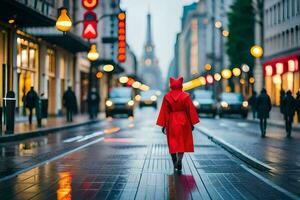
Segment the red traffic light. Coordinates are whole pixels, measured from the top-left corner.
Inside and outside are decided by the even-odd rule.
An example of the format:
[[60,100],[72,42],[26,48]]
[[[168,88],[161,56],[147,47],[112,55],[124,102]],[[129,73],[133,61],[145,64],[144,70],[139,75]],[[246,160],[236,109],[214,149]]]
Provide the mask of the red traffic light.
[[119,62],[125,62],[126,58],[126,14],[125,12],[121,12],[117,15],[118,21],[118,53],[117,58]]

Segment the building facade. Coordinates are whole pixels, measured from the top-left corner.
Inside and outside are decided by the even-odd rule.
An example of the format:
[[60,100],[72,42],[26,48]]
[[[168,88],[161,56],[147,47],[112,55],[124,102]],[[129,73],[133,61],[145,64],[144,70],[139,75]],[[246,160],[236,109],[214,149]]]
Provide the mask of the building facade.
[[[184,6],[181,22],[181,31],[177,34],[174,50],[174,65],[169,66],[177,68],[170,71],[175,71],[178,76],[183,76],[186,80],[190,80],[206,73],[205,66],[208,64],[212,66],[211,73],[219,72],[224,68],[229,68],[229,62],[228,57],[225,52],[226,36],[225,38],[222,31],[227,30],[227,26],[228,22],[226,13],[229,11],[232,0],[227,0],[217,1],[199,0],[199,1],[186,6]],[[220,28],[216,28],[214,24],[218,21],[222,24]]]
[[279,105],[280,99],[280,89],[285,91],[290,90],[295,94],[299,89],[300,85],[299,68],[300,46],[300,2],[296,0],[266,0],[264,6],[264,42],[265,52],[263,60],[263,71],[266,89],[271,98],[273,104]]

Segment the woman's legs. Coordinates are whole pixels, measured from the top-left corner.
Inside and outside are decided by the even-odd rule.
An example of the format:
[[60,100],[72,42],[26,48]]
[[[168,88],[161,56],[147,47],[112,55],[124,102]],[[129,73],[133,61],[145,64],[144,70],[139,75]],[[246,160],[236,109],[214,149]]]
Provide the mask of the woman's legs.
[[176,153],[172,153],[174,154],[171,154],[172,159],[174,168],[176,167],[177,159]]
[[177,170],[181,171],[182,167],[182,160],[184,153],[182,152],[178,152],[177,155]]

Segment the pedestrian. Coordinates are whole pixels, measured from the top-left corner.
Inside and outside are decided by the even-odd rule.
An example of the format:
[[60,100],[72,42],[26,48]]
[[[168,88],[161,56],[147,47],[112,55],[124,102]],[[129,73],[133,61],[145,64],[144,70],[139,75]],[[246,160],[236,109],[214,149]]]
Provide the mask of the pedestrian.
[[286,94],[286,95],[283,101],[284,109],[285,129],[286,128],[287,137],[290,137],[291,135],[292,125],[293,119],[295,112],[295,99],[292,95],[292,92],[289,90]]
[[261,137],[265,137],[267,125],[267,118],[269,118],[269,114],[270,112],[272,107],[270,98],[265,89],[262,89],[260,94],[257,98],[256,105],[258,117],[260,121],[260,123]]
[[295,105],[295,109],[297,113],[298,124],[300,121],[300,92],[299,90],[296,94]]
[[284,107],[283,102],[285,98],[285,94],[286,95],[284,90],[282,88],[280,91],[280,114],[281,112],[284,116]]
[[65,106],[66,110],[66,116],[67,122],[72,122],[73,120],[73,114],[77,112],[77,102],[75,94],[72,90],[73,89],[69,86],[67,90],[64,94],[63,97],[63,105]]
[[96,92],[96,88],[92,88],[90,94],[88,96],[88,106],[90,119],[98,118],[97,117],[99,109],[100,97],[97,91]]
[[195,124],[199,122],[198,114],[192,102],[191,98],[188,93],[183,92],[182,89],[183,78],[175,79],[171,77],[170,80],[170,87],[171,91],[167,93],[164,97],[156,124],[162,127],[162,132],[166,134],[168,143],[169,151],[173,162],[174,168],[181,172],[182,168],[182,159],[185,152],[194,152],[193,137],[192,133]]
[[33,110],[34,108],[35,110],[38,99],[38,95],[34,89],[34,87],[32,86],[29,91],[26,95],[25,99],[24,99],[26,106],[29,110],[29,122],[30,126],[32,124],[32,120]]
[[257,99],[257,95],[256,91],[253,91],[253,93],[251,97],[249,99],[249,103],[252,111],[253,117],[254,120],[256,118],[256,114],[257,110],[256,105]]

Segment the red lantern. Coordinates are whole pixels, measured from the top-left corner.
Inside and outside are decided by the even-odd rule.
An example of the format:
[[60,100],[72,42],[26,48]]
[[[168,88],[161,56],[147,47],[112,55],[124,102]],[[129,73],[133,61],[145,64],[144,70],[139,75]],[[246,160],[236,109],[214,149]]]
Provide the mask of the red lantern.
[[98,0],[82,0],[82,5],[85,9],[89,10],[93,10],[98,4]]
[[82,34],[82,37],[88,39],[96,38],[98,36],[97,29],[97,17],[96,13],[95,13],[91,11],[86,11],[84,15],[84,19],[83,24],[84,26]]

